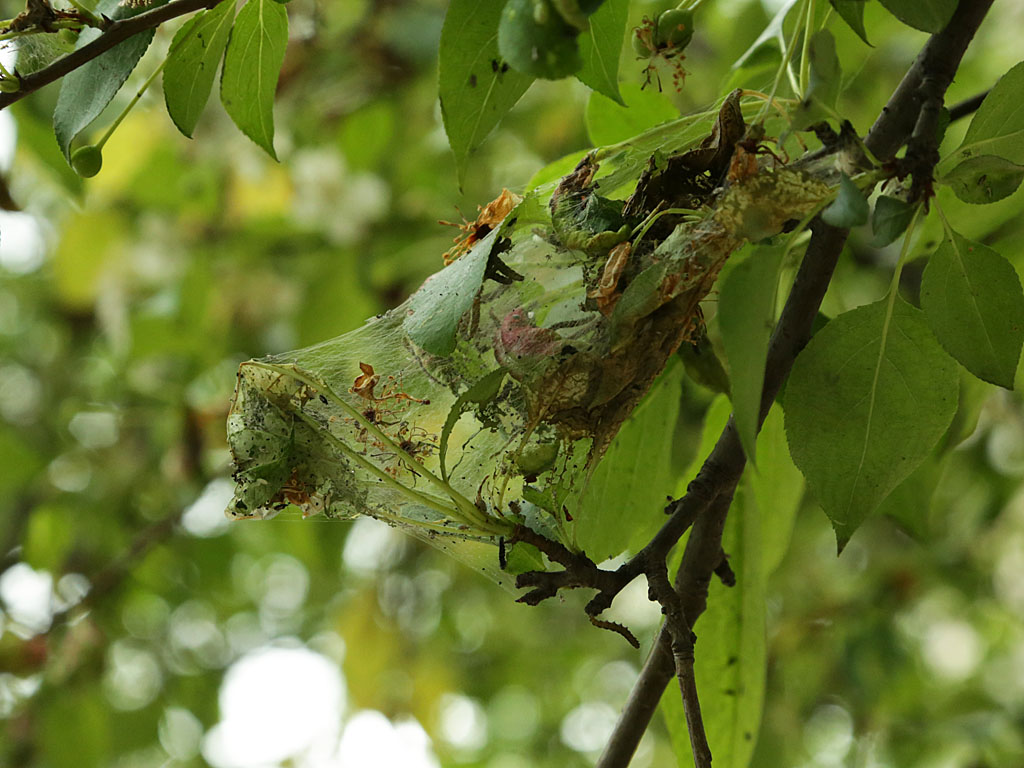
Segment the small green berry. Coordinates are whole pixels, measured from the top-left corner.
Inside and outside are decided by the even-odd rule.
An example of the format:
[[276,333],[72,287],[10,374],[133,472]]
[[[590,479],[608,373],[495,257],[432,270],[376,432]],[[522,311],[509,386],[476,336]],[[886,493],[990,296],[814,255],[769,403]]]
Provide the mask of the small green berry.
[[102,153],[100,148],[94,145],[87,145],[78,148],[72,153],[71,160],[71,166],[79,176],[86,178],[90,178],[96,175],[100,170],[102,166]]
[[659,47],[663,46],[670,47],[678,51],[684,50],[693,37],[693,12],[677,9],[670,9],[660,14],[657,20],[657,35]]
[[516,465],[521,472],[526,475],[535,475],[541,473],[553,465],[559,452],[559,443],[544,443],[528,446],[516,457]]
[[7,93],[17,93],[21,88],[20,79],[13,75],[9,75],[0,79],[0,92]]

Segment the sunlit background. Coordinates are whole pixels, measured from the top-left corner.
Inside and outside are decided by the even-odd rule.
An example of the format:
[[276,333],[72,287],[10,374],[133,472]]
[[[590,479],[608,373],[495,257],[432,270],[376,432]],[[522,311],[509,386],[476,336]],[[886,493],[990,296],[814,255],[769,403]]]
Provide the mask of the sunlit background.
[[[240,135],[213,98],[192,142],[175,132],[156,87],[126,119],[105,148],[103,172],[85,183],[66,168],[49,125],[57,90],[54,86],[0,113],[0,174],[13,202],[0,218],[0,764],[12,766],[396,767],[554,768],[595,762],[644,658],[583,619],[581,594],[532,609],[455,563],[373,520],[331,524],[286,513],[271,522],[227,523],[222,512],[232,492],[223,424],[238,362],[339,335],[398,302],[438,267],[454,232],[436,222],[470,216],[504,187],[521,188],[544,164],[587,146],[587,90],[571,82],[537,84],[475,159],[460,193],[436,102],[436,57],[444,0],[291,1],[291,39],[276,105],[278,165]],[[768,702],[754,760],[755,766],[977,768],[1024,765],[1024,412],[1020,398],[965,378],[953,452],[923,468],[836,559],[833,532],[810,499],[805,500],[789,554],[770,584]],[[659,96],[666,110],[704,108],[726,85],[764,85],[774,60],[734,76],[728,68],[757,35],[779,3],[707,0],[686,66],[690,73],[683,93]],[[836,26],[840,60],[853,79],[841,102],[863,133],[925,38],[868,4],[866,19],[875,49]],[[1014,63],[1024,16],[1020,3],[998,3],[949,94],[952,101],[975,94]],[[854,234],[824,309],[833,314],[882,295],[895,253],[871,249],[867,232]],[[941,198],[964,232],[1024,267],[1020,193],[982,210]],[[695,449],[711,393],[687,381],[674,456],[683,468]],[[649,646],[660,617],[636,583],[618,598],[612,612]],[[664,723],[656,718],[633,763],[638,768],[674,764]],[[174,30],[162,30],[125,90],[128,95],[156,68]],[[641,67],[624,55],[622,76],[635,96]],[[128,99],[122,94],[91,130],[98,137]],[[672,3],[634,2],[635,21]],[[24,70],[46,52],[28,47],[16,61]],[[938,235],[928,228],[915,248],[926,254]],[[941,477],[933,499],[918,489]],[[23,9],[14,1],[0,3],[8,17]]]

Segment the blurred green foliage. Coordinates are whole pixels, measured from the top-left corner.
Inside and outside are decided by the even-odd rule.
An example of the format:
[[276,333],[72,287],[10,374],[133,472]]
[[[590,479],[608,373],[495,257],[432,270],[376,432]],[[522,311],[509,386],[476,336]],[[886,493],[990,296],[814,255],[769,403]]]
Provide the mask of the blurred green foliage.
[[[444,556],[368,522],[334,525],[283,514],[271,522],[228,525],[218,517],[230,491],[224,423],[238,362],[338,335],[402,299],[437,268],[454,232],[436,222],[472,214],[504,188],[520,189],[545,165],[591,144],[630,135],[643,126],[616,127],[611,102],[570,81],[536,83],[473,159],[460,192],[437,105],[436,57],[444,0],[294,0],[287,5],[292,31],[275,105],[279,165],[242,137],[221,110],[206,111],[191,142],[176,132],[157,93],[149,93],[105,145],[103,171],[85,183],[69,171],[51,132],[56,87],[45,89],[0,115],[5,146],[17,145],[2,174],[21,212],[3,212],[0,225],[0,764],[14,766],[192,766],[214,761],[199,736],[219,723],[218,691],[232,662],[265,645],[307,646],[341,666],[348,695],[344,719],[364,708],[421,723],[441,764],[495,768],[592,763],[643,659],[619,638],[590,628],[580,611],[584,595],[530,609]],[[925,464],[886,501],[887,515],[867,522],[837,560],[829,521],[806,499],[797,516],[791,545],[767,587],[768,667],[765,714],[752,759],[755,766],[1016,766],[1024,763],[1024,410],[1020,397],[964,376],[960,412],[946,441],[957,448]],[[626,103],[643,103],[644,121],[705,108],[732,86],[766,88],[778,59],[769,47],[731,69],[772,15],[758,1],[708,1],[686,55],[687,82],[680,93],[638,92],[643,64],[624,54],[620,72]],[[832,26],[845,77],[837,108],[863,134],[926,38],[869,2],[864,11],[870,49],[847,26]],[[975,40],[948,95],[951,103],[985,89],[1014,63],[1024,6],[999,3]],[[823,310],[829,315],[878,299],[889,280],[898,245],[875,249],[866,226],[851,237]],[[995,205],[973,208],[943,191],[940,202],[956,228],[1024,268],[1021,190]],[[696,447],[711,391],[683,384],[674,457],[680,475]],[[659,619],[640,586],[620,596],[613,611],[649,645]],[[174,30],[164,29],[125,89],[90,130],[99,136],[166,50]],[[664,726],[656,719],[633,764],[660,766],[675,762]],[[913,246],[924,257],[942,241],[941,225],[932,217]],[[669,2],[632,2],[631,25],[670,6]],[[943,147],[958,147],[967,121],[951,124]],[[292,754],[272,763],[311,766],[309,755]],[[906,270],[904,288],[913,297],[920,271]],[[87,611],[73,607],[87,589]]]

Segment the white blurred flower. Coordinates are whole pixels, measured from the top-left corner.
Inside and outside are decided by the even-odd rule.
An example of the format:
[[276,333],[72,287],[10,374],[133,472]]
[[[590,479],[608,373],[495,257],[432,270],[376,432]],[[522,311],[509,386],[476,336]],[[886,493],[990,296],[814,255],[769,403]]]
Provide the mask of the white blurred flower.
[[333,149],[322,148],[297,151],[290,162],[294,190],[293,213],[298,223],[320,231],[333,243],[340,245],[348,244],[358,239],[367,227],[380,220],[386,214],[390,200],[390,190],[384,180],[374,174],[348,172],[343,155]]

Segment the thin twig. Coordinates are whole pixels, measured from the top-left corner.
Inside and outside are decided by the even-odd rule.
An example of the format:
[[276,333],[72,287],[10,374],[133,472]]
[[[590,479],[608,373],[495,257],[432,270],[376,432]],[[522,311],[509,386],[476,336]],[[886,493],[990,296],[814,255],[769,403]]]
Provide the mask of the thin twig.
[[[659,705],[664,689],[676,670],[676,657],[672,646],[673,640],[671,631],[666,623],[661,629],[613,732],[598,763],[597,768],[621,767],[627,765]],[[721,556],[721,534],[732,495],[728,493],[719,496],[695,522],[689,541],[718,541],[717,554],[709,547],[687,548],[675,581],[675,587],[682,603],[684,616],[690,626],[704,610],[710,573],[714,570]],[[708,581],[701,582],[700,574],[707,574]]]
[[682,535],[713,500],[703,492],[704,483],[700,474],[690,485],[690,491],[685,498],[690,500],[678,510],[674,509],[670,519],[647,545],[629,560],[614,571],[602,570],[583,553],[573,553],[560,543],[548,539],[524,526],[520,526],[509,541],[510,546],[520,541],[533,544],[552,561],[565,567],[563,571],[530,571],[519,574],[516,580],[516,588],[532,588],[530,592],[518,597],[517,602],[534,605],[555,596],[560,589],[583,588],[597,589],[597,593],[585,607],[585,612],[596,626],[618,632],[633,644],[632,635],[621,632],[619,626],[593,620],[608,608],[622,589],[641,574],[649,574],[663,567],[668,554]]
[[661,562],[659,567],[654,568],[647,574],[650,599],[662,605],[665,616],[665,626],[670,634],[674,669],[679,685],[695,764],[695,768],[710,768],[712,757],[703,723],[697,690],[694,668],[694,645],[695,637],[686,618],[682,598],[670,583],[665,563]]
[[154,28],[167,21],[202,9],[215,7],[221,0],[174,0],[168,4],[127,19],[113,21],[100,36],[86,45],[56,60],[46,67],[34,73],[19,76],[20,89],[14,93],[0,92],[0,110],[33,92],[63,77],[109,50],[118,44],[139,33]]
[[553,596],[561,589],[574,588],[591,588],[599,591],[584,609],[589,617],[596,617],[611,605],[616,595],[628,584],[642,574],[649,574],[652,570],[663,566],[667,555],[690,526],[713,500],[708,488],[705,477],[710,470],[706,465],[689,486],[687,494],[667,510],[672,516],[647,545],[615,571],[607,571],[599,568],[583,554],[571,553],[564,545],[550,540],[525,527],[520,527],[508,544],[520,541],[533,544],[553,561],[564,566],[564,571],[531,571],[520,574],[516,581],[517,588],[534,588],[516,600],[533,606]]
[[949,108],[949,117],[951,122],[959,120],[974,113],[980,106],[992,89],[988,89],[984,91],[957,103]]
[[[632,572],[625,566],[615,571],[608,571],[601,569],[583,553],[575,553],[560,543],[549,539],[524,526],[519,526],[507,544],[512,546],[519,542],[531,544],[547,556],[550,560],[563,566],[563,571],[530,571],[519,574],[516,579],[516,588],[532,588],[530,592],[519,597],[517,601],[533,606],[553,596],[561,589],[580,588],[592,588],[598,590],[598,594],[586,607],[586,613],[593,619],[609,606],[617,593],[641,571]],[[618,632],[629,640],[633,635],[621,633],[618,627],[606,622],[594,621],[595,626]]]

